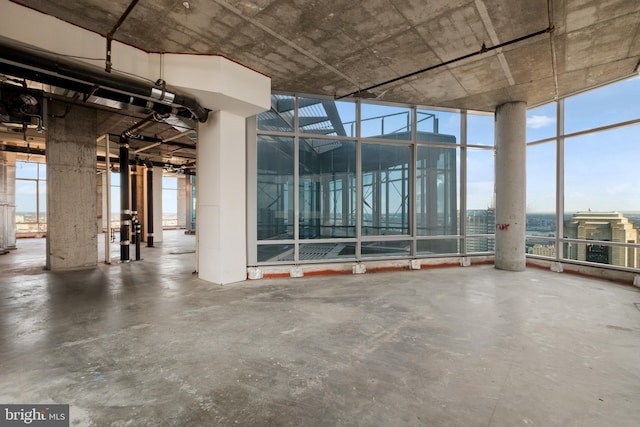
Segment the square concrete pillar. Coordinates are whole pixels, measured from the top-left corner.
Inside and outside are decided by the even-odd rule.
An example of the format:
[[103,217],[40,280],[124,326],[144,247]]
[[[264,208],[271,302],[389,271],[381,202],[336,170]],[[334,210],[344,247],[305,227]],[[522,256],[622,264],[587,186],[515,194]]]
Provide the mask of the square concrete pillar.
[[96,159],[96,141],[97,115],[96,110],[74,105],[66,111],[64,105],[53,102],[49,105],[53,117],[50,118],[46,144],[47,178],[47,216],[48,230],[47,234],[46,267],[51,270],[64,270],[96,267],[97,263],[97,205],[96,182],[97,178]]

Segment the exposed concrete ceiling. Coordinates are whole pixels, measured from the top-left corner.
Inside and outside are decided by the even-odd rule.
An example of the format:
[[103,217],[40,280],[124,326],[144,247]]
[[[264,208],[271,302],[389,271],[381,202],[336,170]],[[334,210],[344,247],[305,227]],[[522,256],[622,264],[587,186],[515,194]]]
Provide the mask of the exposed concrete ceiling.
[[[640,59],[640,0],[378,0],[356,1],[320,0],[189,0],[187,9],[183,0],[140,0],[115,34],[115,39],[150,52],[220,54],[272,77],[272,90],[334,96],[338,97],[479,51],[483,45],[489,48],[538,32],[542,34],[369,90],[381,100],[486,111],[492,111],[501,103],[519,100],[534,105],[632,75]],[[110,31],[130,4],[130,0],[21,0],[16,2],[103,35]]]

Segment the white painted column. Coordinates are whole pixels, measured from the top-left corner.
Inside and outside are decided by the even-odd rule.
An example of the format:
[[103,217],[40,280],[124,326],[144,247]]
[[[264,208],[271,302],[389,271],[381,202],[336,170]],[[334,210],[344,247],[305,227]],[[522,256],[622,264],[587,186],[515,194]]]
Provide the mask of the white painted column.
[[197,162],[197,205],[198,272],[201,279],[220,284],[226,284],[246,280],[247,253],[246,220],[246,167],[245,118],[229,112],[219,111],[210,113],[209,120],[198,127]]
[[162,219],[163,215],[162,198],[162,185],[163,169],[160,167],[154,167],[152,172],[153,176],[153,236],[154,244],[159,243],[163,241],[163,232]]
[[511,271],[523,271],[526,267],[525,244],[526,209],[526,104],[522,102],[513,102],[500,105],[496,110],[495,132],[496,138],[495,180],[496,196],[496,228],[495,251],[495,268]]

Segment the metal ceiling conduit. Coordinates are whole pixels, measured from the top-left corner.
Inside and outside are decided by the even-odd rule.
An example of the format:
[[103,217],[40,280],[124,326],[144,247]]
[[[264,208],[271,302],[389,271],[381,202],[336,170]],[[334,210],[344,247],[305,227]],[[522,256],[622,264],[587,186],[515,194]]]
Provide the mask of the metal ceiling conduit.
[[[17,146],[4,144],[0,144],[0,151],[30,155],[46,156],[46,150],[41,148]],[[161,167],[169,166],[179,170],[184,165],[178,164],[173,164],[169,162],[152,161],[148,159],[144,160],[145,165],[150,165],[150,167]],[[99,155],[95,157],[97,162],[105,162],[107,157]],[[115,163],[119,161],[119,157],[111,155],[109,156],[110,162]],[[184,174],[189,174],[188,170]]]
[[87,98],[94,95],[138,105],[140,100],[147,101],[142,104],[157,111],[162,114],[167,112],[167,107],[188,111],[189,115],[203,123],[207,120],[209,110],[201,106],[195,98],[168,88],[163,80],[158,80],[155,85],[151,85],[145,80],[108,73],[100,68],[64,58],[58,55],[23,44],[0,36],[0,71],[20,77],[76,91],[81,87]]
[[121,25],[137,4],[139,0],[132,0],[132,1],[127,8],[123,14],[118,20],[106,37],[107,42],[106,53],[106,58],[105,71],[110,73],[112,68],[111,55],[111,51],[112,41],[116,31]]
[[482,54],[508,46],[540,35],[554,32],[555,28],[550,20],[549,25],[546,29],[540,30],[493,46],[487,47],[484,42],[479,50],[459,57],[435,64],[408,74],[397,77],[375,84],[341,96],[335,96],[338,100],[349,97],[370,98],[376,98],[379,96],[369,91],[371,90],[415,76],[442,67]]

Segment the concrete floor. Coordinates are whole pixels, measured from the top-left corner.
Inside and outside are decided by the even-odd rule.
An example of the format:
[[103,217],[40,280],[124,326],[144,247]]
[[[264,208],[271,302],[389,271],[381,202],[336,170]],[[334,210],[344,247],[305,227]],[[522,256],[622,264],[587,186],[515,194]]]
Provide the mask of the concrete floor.
[[144,248],[142,263],[103,265],[92,271],[60,273],[44,272],[44,241],[18,240],[18,250],[0,257],[0,403],[70,403],[72,426],[212,426],[216,425],[297,426],[637,426],[640,422],[640,289],[536,268],[520,273],[501,272],[490,266],[253,281],[222,287],[203,282],[192,275],[194,237],[166,231],[165,242],[152,249]]

